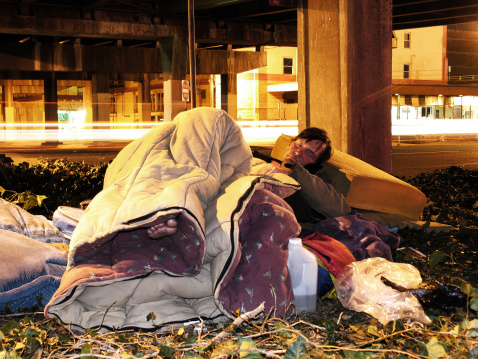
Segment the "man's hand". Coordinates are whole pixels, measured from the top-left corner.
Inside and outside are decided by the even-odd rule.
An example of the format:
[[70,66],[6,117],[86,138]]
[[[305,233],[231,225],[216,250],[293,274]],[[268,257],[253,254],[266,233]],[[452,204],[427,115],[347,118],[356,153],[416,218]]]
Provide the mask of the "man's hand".
[[271,175],[275,173],[282,173],[288,175],[291,171],[291,169],[285,167],[276,162],[271,162],[273,163],[269,163],[260,169],[260,171],[256,173],[258,174],[265,175]]

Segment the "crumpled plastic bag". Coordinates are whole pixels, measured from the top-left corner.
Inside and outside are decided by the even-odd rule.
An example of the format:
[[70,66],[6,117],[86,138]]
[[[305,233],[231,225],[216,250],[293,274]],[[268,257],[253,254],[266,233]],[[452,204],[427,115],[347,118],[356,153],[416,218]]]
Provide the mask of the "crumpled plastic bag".
[[401,319],[412,319],[427,324],[431,323],[430,319],[424,312],[423,308],[416,297],[411,292],[400,292],[384,284],[380,278],[383,277],[404,288],[417,288],[422,281],[420,274],[417,268],[409,264],[391,262],[379,257],[375,257],[352,263],[346,266],[336,278],[334,283],[338,299],[345,308],[370,314],[377,319],[384,325],[391,321]]

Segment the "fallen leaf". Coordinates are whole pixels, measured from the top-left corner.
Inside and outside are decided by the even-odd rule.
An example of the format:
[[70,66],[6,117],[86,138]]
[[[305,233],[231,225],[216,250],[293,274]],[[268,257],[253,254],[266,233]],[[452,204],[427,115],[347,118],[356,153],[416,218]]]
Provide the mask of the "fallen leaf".
[[433,337],[426,345],[427,350],[429,355],[432,359],[440,358],[446,356],[446,352],[443,346],[438,341],[437,337]]

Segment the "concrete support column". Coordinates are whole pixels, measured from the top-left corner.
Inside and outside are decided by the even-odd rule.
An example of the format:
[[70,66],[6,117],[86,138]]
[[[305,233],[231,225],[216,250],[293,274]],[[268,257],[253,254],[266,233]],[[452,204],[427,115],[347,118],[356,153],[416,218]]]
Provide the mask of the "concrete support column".
[[55,71],[51,71],[46,77],[44,81],[44,98],[45,120],[45,142],[42,143],[42,145],[55,145],[62,144],[59,142],[58,113],[58,89]]
[[92,96],[93,98],[92,91],[92,86],[91,82],[86,84],[85,84],[83,92],[83,101],[85,108],[86,114],[85,119],[85,123],[91,125],[93,121],[93,101]]
[[108,123],[110,122],[110,106],[109,83],[109,74],[97,72],[92,74],[92,97],[93,119],[93,123],[99,122]]
[[51,125],[46,128],[49,129],[56,125],[56,130],[58,123],[58,96],[57,92],[58,90],[56,77],[55,72],[50,72],[49,75],[44,81],[45,115],[45,123]]
[[181,112],[186,110],[186,102],[182,101],[182,84],[181,80],[168,80],[163,82],[163,86],[164,96],[163,95],[164,103],[164,121],[168,122],[172,121],[177,114]]
[[227,74],[221,74],[221,108],[229,114],[233,119],[237,120],[237,75],[235,71],[235,67],[234,52],[229,50],[227,53]]
[[142,76],[141,87],[141,91],[139,94],[139,102],[138,110],[140,113],[140,121],[145,122],[151,122],[151,97],[150,82],[148,74],[144,73]]
[[182,93],[181,80],[185,79],[186,74],[187,56],[187,33],[181,33],[179,28],[176,35],[166,39],[161,39],[158,43],[161,55],[161,61],[163,77],[163,82],[164,120],[166,122],[173,120],[176,115],[186,109],[186,103],[182,101]]
[[4,82],[4,89],[3,87],[4,94],[5,108],[4,106],[5,112],[5,123],[8,124],[13,124],[15,119],[15,113],[13,101],[13,82],[10,80],[8,80]]
[[298,0],[298,52],[299,112],[299,130],[312,126],[320,127],[327,130],[335,148],[359,158],[387,172],[391,172],[391,105],[392,7],[392,0]]

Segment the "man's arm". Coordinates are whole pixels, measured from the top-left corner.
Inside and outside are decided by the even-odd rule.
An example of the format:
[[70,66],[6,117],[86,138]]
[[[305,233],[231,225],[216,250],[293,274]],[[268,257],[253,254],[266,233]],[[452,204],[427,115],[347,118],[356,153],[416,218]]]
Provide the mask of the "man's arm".
[[337,192],[333,186],[324,182],[321,178],[310,173],[300,164],[296,163],[288,174],[293,178],[301,185],[300,196],[306,201],[309,206],[318,212],[323,214],[328,217],[335,217],[347,215],[351,210],[345,199],[341,194]]

